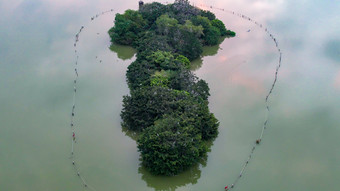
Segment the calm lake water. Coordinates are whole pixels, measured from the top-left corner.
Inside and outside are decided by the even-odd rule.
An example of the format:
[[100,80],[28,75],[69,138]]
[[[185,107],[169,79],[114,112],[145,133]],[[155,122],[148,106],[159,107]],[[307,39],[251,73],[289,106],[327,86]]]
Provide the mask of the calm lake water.
[[[208,82],[211,90],[210,109],[220,121],[219,135],[211,147],[206,164],[198,165],[175,177],[154,177],[140,165],[139,156],[133,136],[122,132],[119,115],[122,108],[122,96],[129,93],[125,79],[126,67],[135,59],[133,48],[117,46],[113,47],[114,52],[109,49],[110,43],[107,31],[113,24],[114,14],[138,8],[137,1],[127,0],[106,1],[66,0],[0,0],[0,191],[85,190],[74,171],[70,157],[71,146],[70,113],[72,105],[75,55],[73,44],[75,35],[81,26],[85,26],[77,46],[79,55],[76,116],[75,121],[78,141],[75,146],[75,158],[82,174],[90,185],[98,191],[108,191],[191,190],[195,191],[222,190],[227,184],[231,184],[238,175],[251,149],[254,140],[259,136],[265,116],[265,97],[272,84],[279,56],[273,42],[265,32],[254,24],[224,12],[212,10],[227,26],[238,34],[235,38],[225,39],[220,46],[206,48],[204,57],[199,61],[195,61],[194,73]],[[271,107],[268,125],[261,146],[257,148],[243,176],[234,190],[241,191],[290,191],[338,191],[340,186],[340,16],[340,5],[339,1],[247,0],[234,1],[228,0],[201,0],[194,3],[202,3],[242,13],[265,25],[275,36],[283,53],[282,64],[277,84],[269,101]],[[108,13],[91,22],[89,17],[111,8],[115,9],[116,13]]]

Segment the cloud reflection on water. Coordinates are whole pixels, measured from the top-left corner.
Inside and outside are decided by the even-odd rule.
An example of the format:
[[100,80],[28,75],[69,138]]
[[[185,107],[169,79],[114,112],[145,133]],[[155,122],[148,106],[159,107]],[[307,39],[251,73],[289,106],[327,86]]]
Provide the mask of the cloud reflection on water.
[[335,88],[339,90],[340,90],[340,70],[339,70],[335,77],[334,84]]

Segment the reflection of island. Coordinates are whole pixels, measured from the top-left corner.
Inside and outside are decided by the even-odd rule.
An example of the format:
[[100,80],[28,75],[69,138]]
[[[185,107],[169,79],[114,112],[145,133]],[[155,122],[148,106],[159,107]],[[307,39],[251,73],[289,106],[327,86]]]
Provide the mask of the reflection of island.
[[117,43],[112,43],[110,47],[109,47],[111,51],[115,52],[116,53],[117,53],[118,58],[123,59],[121,60],[126,60],[130,59],[136,54],[136,50],[130,46],[115,44]]
[[138,172],[142,175],[142,179],[146,182],[148,187],[153,188],[157,191],[161,191],[165,190],[170,191],[174,191],[180,187],[187,186],[185,185],[192,184],[196,184],[201,175],[200,165],[196,164],[191,167],[185,171],[181,173],[176,176],[157,176],[153,175],[142,165],[139,166]]
[[213,56],[217,54],[219,49],[220,49],[220,45],[224,40],[225,38],[229,38],[227,37],[221,37],[217,45],[211,46],[203,46],[203,51],[200,57],[196,59],[191,62],[191,67],[189,68],[193,71],[195,71],[197,70],[202,66],[203,62],[202,58],[206,56]]

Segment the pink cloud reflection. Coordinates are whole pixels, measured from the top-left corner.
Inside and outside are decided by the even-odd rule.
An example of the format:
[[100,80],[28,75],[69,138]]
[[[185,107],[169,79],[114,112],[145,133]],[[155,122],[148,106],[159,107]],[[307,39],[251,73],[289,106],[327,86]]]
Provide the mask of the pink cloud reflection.
[[248,90],[249,90],[257,94],[263,94],[265,93],[265,89],[262,82],[258,78],[254,78],[246,74],[239,72],[234,72],[236,73],[232,73],[231,77],[232,81],[233,84],[244,87]]
[[335,88],[339,90],[340,90],[340,72],[339,70],[335,77],[334,83],[333,83]]
[[223,55],[222,55],[218,57],[218,61],[221,62],[219,63],[227,61],[227,57]]

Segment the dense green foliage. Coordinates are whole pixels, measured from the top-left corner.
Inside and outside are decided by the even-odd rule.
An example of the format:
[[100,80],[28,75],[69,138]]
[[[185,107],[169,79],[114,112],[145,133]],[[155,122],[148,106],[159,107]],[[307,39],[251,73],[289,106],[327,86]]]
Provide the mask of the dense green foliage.
[[137,57],[138,60],[142,60],[146,58],[147,56],[151,54],[155,51],[162,50],[160,51],[174,52],[174,51],[173,47],[170,46],[167,41],[167,36],[157,35],[155,31],[146,31],[141,34],[141,38],[135,43],[135,47],[136,47],[138,52]]
[[204,17],[206,17],[210,20],[212,20],[216,19],[216,17],[212,12],[204,10],[201,10],[200,15]]
[[154,24],[158,17],[159,17],[166,12],[167,8],[167,6],[157,2],[153,2],[155,3],[146,4],[141,7],[140,6],[139,12],[145,20],[146,20],[149,27],[152,27],[153,23]]
[[175,175],[184,170],[188,167],[196,163],[205,152],[206,150],[205,145],[199,143],[202,142],[200,133],[196,131],[195,127],[185,124],[185,119],[170,115],[165,115],[162,119],[155,121],[155,124],[145,130],[138,141],[138,147],[143,157],[143,163],[153,174],[171,175]]
[[122,15],[123,14],[117,14],[115,18],[115,27],[114,27],[109,30],[109,34],[112,40],[110,41],[125,45],[129,45],[134,42],[137,38],[139,33],[143,30],[143,27],[146,23],[141,15],[138,11],[128,10]]
[[172,33],[177,29],[178,25],[178,21],[176,19],[172,18],[165,14],[166,15],[161,15],[156,21],[157,28],[157,32],[161,35],[165,35],[165,36],[169,35],[170,31]]
[[108,31],[112,41],[119,44],[130,45],[134,46],[139,52],[139,56],[143,57],[157,50],[167,51],[180,54],[191,60],[198,58],[202,52],[202,46],[205,45],[210,45],[209,46],[218,44],[219,36],[235,36],[235,33],[226,29],[224,25],[212,12],[208,11],[200,10],[195,7],[191,6],[187,0],[176,0],[175,3],[168,5],[164,5],[157,2],[146,4],[140,7],[139,11],[128,10],[123,14],[117,14],[115,20],[115,26]]
[[236,33],[234,31],[228,30],[227,31],[226,35],[232,37],[236,36]]
[[221,35],[223,36],[227,35],[227,31],[223,22],[217,19],[215,19],[211,21],[212,26],[213,26],[219,29]]
[[207,45],[214,45],[218,44],[219,37],[224,35],[226,30],[224,25],[219,25],[217,28],[214,23],[218,20],[214,20],[210,21],[207,17],[204,17],[199,15],[197,16],[192,18],[192,21],[195,25],[199,25],[203,27],[203,36],[204,44]]
[[109,33],[112,42],[120,44],[131,45],[137,49],[137,59],[129,65],[126,76],[131,95],[123,96],[123,108],[121,114],[123,127],[131,131],[142,133],[138,137],[138,147],[145,167],[155,174],[168,175],[175,175],[196,163],[204,156],[207,151],[206,142],[213,139],[218,135],[218,121],[209,110],[208,106],[209,88],[207,83],[194,75],[189,69],[191,65],[190,61],[197,58],[201,55],[203,45],[214,45],[218,44],[220,37],[233,33],[225,28],[223,22],[217,19],[213,13],[197,9],[189,4],[188,0],[176,0],[174,4],[166,5],[155,3],[142,5],[138,11],[127,10],[124,14],[117,14],[115,20],[115,26],[110,29]]
[[[207,84],[201,79],[198,84],[196,83],[193,91],[195,96],[188,91],[171,89],[163,84],[159,85],[148,86],[144,88],[140,88],[131,92],[131,96],[124,96],[123,101],[123,108],[121,116],[122,116],[124,126],[132,130],[138,131],[142,131],[152,125],[157,120],[161,118],[165,114],[171,114],[178,113],[178,115],[185,115],[191,119],[191,122],[195,127],[201,133],[204,140],[208,140],[217,136],[217,130],[218,122],[212,113],[210,113],[208,107],[208,101],[200,97],[201,95],[205,95],[208,93]],[[199,84],[203,82],[203,85]]]

